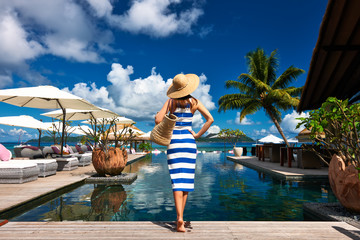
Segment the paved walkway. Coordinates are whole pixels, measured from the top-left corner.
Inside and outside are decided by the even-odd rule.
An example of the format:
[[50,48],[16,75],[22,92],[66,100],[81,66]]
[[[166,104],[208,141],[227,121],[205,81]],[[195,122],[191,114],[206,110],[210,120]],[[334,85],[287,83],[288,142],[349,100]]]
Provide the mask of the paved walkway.
[[317,179],[328,179],[328,168],[314,169],[303,169],[295,167],[290,168],[286,166],[280,166],[280,163],[269,162],[268,160],[263,161],[259,161],[257,157],[249,156],[244,156],[238,157],[232,156],[228,156],[227,159],[243,165],[249,167],[253,169],[262,171],[280,179],[291,180]]
[[[36,199],[40,197],[66,187],[75,183],[83,181],[86,178],[96,173],[95,169],[92,165],[81,167],[71,171],[59,171],[54,175],[43,178],[38,178],[38,180],[20,184],[0,184],[0,212],[5,211],[23,204],[25,202]],[[143,157],[145,155],[135,154],[128,154],[128,163],[129,163]]]
[[331,239],[335,240],[356,239],[360,239],[360,230],[344,222],[268,222],[252,221],[230,222],[223,221],[219,222],[192,222],[186,233],[179,233],[174,231],[174,224],[169,222],[137,222],[131,221],[129,222],[11,222],[0,227],[0,240],[8,240],[19,239],[23,240],[38,239],[50,239],[54,240],[61,239],[85,240],[114,239],[137,239],[141,240],[148,239],[202,239],[206,240],[217,239],[226,240],[224,239],[281,240],[285,239],[290,240],[301,239],[305,240],[314,239]]

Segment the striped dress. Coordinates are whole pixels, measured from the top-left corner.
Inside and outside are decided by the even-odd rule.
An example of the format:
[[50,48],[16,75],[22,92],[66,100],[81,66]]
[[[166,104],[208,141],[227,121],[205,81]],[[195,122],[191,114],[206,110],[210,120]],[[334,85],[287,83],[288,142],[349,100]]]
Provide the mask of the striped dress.
[[172,138],[167,150],[168,166],[172,184],[173,191],[194,191],[194,186],[195,168],[197,149],[195,140],[193,136],[188,130],[191,130],[192,122],[193,115],[190,108],[177,108],[173,113],[179,118],[174,128]]

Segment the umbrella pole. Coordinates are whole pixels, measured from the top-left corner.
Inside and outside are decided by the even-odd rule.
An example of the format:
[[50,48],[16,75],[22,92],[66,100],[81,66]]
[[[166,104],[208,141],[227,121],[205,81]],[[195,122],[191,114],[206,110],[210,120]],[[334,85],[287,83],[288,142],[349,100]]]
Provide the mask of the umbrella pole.
[[63,116],[62,123],[63,123],[62,132],[61,149],[61,157],[63,157],[63,148],[64,138],[65,126],[66,110],[66,109],[62,107],[61,103],[60,103],[58,99],[57,101],[63,112]]
[[40,147],[41,135],[42,132],[41,129],[38,129],[39,133],[38,146],[39,147]]

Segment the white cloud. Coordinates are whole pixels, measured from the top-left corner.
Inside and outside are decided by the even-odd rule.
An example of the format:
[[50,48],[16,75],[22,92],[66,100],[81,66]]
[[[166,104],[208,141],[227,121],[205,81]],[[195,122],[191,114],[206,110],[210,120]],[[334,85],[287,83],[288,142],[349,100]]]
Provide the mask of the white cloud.
[[303,117],[309,117],[309,114],[307,113],[302,112],[301,114],[298,114],[294,109],[293,112],[290,114],[285,115],[285,116],[280,125],[284,132],[285,132],[288,134],[295,134],[299,133],[302,129],[301,128],[297,129],[296,128],[297,124],[301,121],[296,119],[296,118]]
[[220,127],[216,125],[212,125],[207,131],[208,134],[212,133],[216,134],[220,132]]
[[134,0],[128,10],[121,15],[116,15],[111,13],[111,9],[105,1],[102,5],[91,3],[95,1],[88,1],[97,14],[97,16],[106,16],[106,18],[110,24],[123,30],[138,34],[139,33],[146,34],[155,37],[165,37],[175,33],[188,34],[192,33],[191,28],[197,21],[200,16],[203,15],[203,10],[197,7],[193,6],[187,9],[177,12],[173,9],[184,1],[179,0]]
[[208,35],[213,31],[213,26],[204,26],[206,27],[202,27],[199,32],[199,34],[200,38],[204,38]]
[[261,130],[254,129],[253,132],[253,134],[252,135],[256,137],[260,136],[264,136],[269,134],[269,131],[265,129],[261,129]]
[[1,41],[0,48],[0,56],[1,54],[0,63],[3,64],[10,65],[14,64],[23,63],[25,60],[34,58],[43,52],[44,50],[41,45],[37,42],[33,40],[28,40],[29,34],[24,30],[15,13],[11,12],[3,12],[0,18],[0,37]]
[[87,0],[90,5],[94,11],[96,16],[99,17],[103,17],[107,15],[110,15],[113,9],[111,2],[107,0],[101,0],[103,1],[95,0]]
[[[111,70],[106,78],[110,84],[106,87],[103,86],[99,88],[93,82],[89,85],[85,83],[81,83],[75,84],[73,89],[64,89],[76,95],[84,98],[96,105],[110,109],[121,115],[139,120],[149,121],[153,122],[155,113],[160,110],[167,99],[166,92],[172,81],[172,79],[164,80],[162,76],[153,68],[149,76],[132,80],[130,76],[135,72],[132,66],[128,66],[125,68],[121,65],[117,63],[114,63]],[[210,85],[206,84],[206,77],[203,73],[200,77],[202,79],[197,90],[192,94],[198,99],[210,110],[215,109],[215,105],[209,92],[210,90]],[[195,114],[193,124],[194,128],[200,127],[205,122],[199,113]]]
[[245,116],[240,123],[240,112],[237,112],[237,117],[236,115],[235,123],[239,125],[254,125],[255,123],[254,121],[250,119]]
[[11,77],[9,76],[4,75],[0,75],[0,88],[3,88],[7,86],[12,84],[13,81]]

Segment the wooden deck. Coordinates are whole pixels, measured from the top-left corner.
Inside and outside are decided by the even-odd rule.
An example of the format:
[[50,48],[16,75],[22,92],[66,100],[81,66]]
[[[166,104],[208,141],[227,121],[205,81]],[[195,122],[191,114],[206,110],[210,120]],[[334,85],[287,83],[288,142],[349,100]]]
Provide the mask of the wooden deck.
[[280,166],[280,163],[269,162],[267,158],[266,161],[258,161],[258,157],[248,156],[234,157],[236,156],[227,156],[227,159],[253,169],[258,170],[273,176],[279,179],[288,180],[328,180],[328,168],[314,169],[303,169],[295,167],[290,168],[286,166]]
[[61,239],[86,240],[113,239],[201,239],[207,240],[214,239],[264,239],[268,240],[297,239],[332,239],[336,240],[349,239],[360,239],[360,230],[343,222],[244,222],[222,222],[192,222],[186,233],[179,233],[174,231],[174,224],[167,222],[10,222],[0,227],[0,240],[8,240],[19,239],[23,240],[38,239],[49,239],[56,240]]

